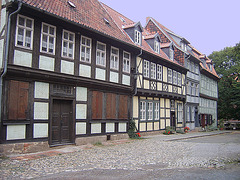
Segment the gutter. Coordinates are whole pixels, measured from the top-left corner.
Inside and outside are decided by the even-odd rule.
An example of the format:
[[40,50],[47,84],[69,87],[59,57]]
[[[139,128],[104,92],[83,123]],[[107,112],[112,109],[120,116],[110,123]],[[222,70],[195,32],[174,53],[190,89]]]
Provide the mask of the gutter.
[[20,11],[22,6],[22,2],[20,1],[18,1],[18,9],[10,14],[8,17],[7,26],[6,42],[4,50],[3,64],[4,63],[3,71],[1,75],[0,82],[0,123],[2,119],[2,99],[3,83],[3,79],[7,72],[8,57],[9,51],[10,35],[11,18],[14,14],[16,14]]

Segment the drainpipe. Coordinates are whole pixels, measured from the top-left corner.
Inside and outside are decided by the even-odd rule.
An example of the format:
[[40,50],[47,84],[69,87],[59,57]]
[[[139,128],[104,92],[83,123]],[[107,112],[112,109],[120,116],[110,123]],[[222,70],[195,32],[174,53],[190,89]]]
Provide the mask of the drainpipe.
[[[135,62],[135,66],[134,79],[135,83],[134,88],[134,94],[132,96],[132,114],[131,112],[132,116],[131,119],[133,122],[133,101],[134,97],[137,93],[137,83],[138,69],[137,62],[137,58],[142,55],[142,49],[140,49],[140,53],[136,56]],[[137,128],[136,130],[138,131]]]
[[14,14],[15,14],[19,12],[20,11],[22,6],[22,2],[20,1],[18,1],[18,9],[10,14],[8,18],[7,27],[6,42],[4,50],[4,54],[3,61],[4,65],[2,75],[1,73],[0,84],[0,123],[2,119],[2,97],[3,83],[3,79],[7,72],[7,68],[8,58],[9,51],[10,35],[11,18]]

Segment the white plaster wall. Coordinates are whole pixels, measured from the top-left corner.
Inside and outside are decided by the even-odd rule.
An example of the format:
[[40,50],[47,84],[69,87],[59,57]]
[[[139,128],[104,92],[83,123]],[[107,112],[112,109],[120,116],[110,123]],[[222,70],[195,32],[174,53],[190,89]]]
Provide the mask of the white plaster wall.
[[127,85],[129,86],[130,84],[130,76],[126,75],[123,75],[122,80],[122,84]]
[[76,125],[76,135],[85,134],[86,134],[86,123],[84,122],[77,122]]
[[61,60],[61,72],[66,74],[70,74],[73,75],[74,73],[74,62],[72,62]]
[[79,75],[81,76],[90,78],[91,76],[91,66],[80,64],[79,67]]
[[14,62],[12,62],[16,65],[28,67],[32,67],[32,53],[25,52],[16,50],[14,52]]
[[96,68],[96,79],[102,80],[106,80],[105,70],[98,68]]
[[126,123],[119,123],[118,127],[118,131],[121,132],[126,132],[127,130]]
[[34,134],[33,137],[36,138],[41,138],[48,137],[48,123],[35,123],[34,126],[34,131],[33,129]]
[[106,123],[106,132],[109,133],[116,131],[115,130],[115,123]]
[[3,46],[4,40],[2,40],[4,39],[0,40],[0,67],[3,67]]
[[110,71],[110,81],[113,82],[118,83],[119,81],[118,75],[120,75],[118,73]]
[[146,131],[146,123],[140,123],[140,131]]
[[134,118],[138,118],[138,112],[139,108],[138,101],[138,96],[134,96],[133,99],[133,116]]
[[47,83],[39,82],[35,82],[34,97],[35,98],[49,99],[49,84]]
[[40,102],[34,102],[34,119],[48,119],[48,103]]
[[6,139],[9,140],[24,139],[26,138],[26,125],[8,125],[7,128],[7,135]]
[[54,71],[54,69],[55,59],[51,57],[41,56],[39,58],[39,69],[50,71]]
[[76,104],[76,119],[86,119],[87,109],[87,105],[85,104]]
[[79,101],[87,101],[87,88],[81,87],[77,87],[76,90],[76,100]]
[[100,133],[101,133],[101,123],[95,123],[91,124],[91,134]]

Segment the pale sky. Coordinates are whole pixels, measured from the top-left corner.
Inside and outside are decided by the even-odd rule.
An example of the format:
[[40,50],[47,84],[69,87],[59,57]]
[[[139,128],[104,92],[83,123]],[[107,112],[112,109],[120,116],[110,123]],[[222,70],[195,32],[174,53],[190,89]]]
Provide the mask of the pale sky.
[[99,0],[135,22],[140,21],[144,28],[146,24],[146,17],[153,17],[157,21],[175,33],[185,38],[197,49],[203,54],[210,55],[214,51],[221,51],[224,47],[235,46],[240,40],[240,0]]

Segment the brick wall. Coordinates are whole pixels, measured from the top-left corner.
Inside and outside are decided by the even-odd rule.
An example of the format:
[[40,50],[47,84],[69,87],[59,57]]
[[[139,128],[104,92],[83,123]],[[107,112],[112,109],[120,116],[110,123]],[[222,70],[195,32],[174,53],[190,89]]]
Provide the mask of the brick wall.
[[150,20],[146,26],[146,29],[151,33],[158,33],[160,36],[162,44],[163,43],[165,43],[170,42],[168,38],[161,32],[163,31],[160,31],[156,25],[151,21]]

